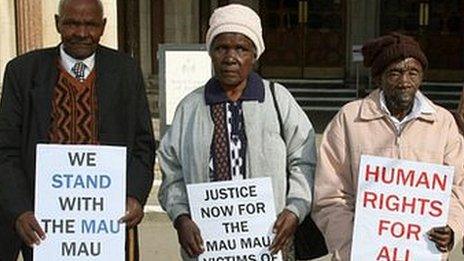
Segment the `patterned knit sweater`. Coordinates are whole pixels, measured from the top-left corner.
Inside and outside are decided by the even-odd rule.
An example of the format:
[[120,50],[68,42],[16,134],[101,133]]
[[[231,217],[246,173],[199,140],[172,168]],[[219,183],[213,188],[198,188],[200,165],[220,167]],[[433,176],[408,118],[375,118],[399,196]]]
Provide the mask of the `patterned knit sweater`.
[[96,89],[95,84],[96,74],[94,69],[86,79],[81,82],[59,65],[59,73],[57,82],[53,92],[52,104],[51,123],[49,131],[49,135],[51,143],[68,144],[98,144],[98,134],[97,117],[98,113]]

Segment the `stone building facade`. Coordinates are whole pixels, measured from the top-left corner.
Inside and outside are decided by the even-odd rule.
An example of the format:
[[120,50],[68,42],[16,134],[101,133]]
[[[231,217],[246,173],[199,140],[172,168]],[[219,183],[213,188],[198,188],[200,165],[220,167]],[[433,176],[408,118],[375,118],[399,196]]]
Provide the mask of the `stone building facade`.
[[[348,89],[365,89],[370,87],[368,71],[364,69],[361,63],[353,61],[353,48],[359,47],[365,40],[393,30],[400,31],[413,36],[420,42],[430,60],[430,67],[425,79],[432,84],[458,86],[464,81],[464,12],[464,0],[442,1],[434,0],[230,0],[104,0],[105,13],[110,22],[107,26],[103,43],[130,54],[139,61],[148,84],[148,93],[153,112],[157,112],[157,100],[158,64],[157,55],[158,45],[164,43],[203,43],[209,16],[216,7],[231,3],[239,3],[247,5],[256,10],[262,18],[266,50],[256,69],[265,77],[298,84],[298,88],[319,88],[324,84],[336,84]],[[56,11],[58,0],[1,0],[0,25],[3,36],[0,46],[0,67],[2,74],[6,61],[19,54],[32,49],[56,44],[59,40],[53,24],[53,15]]]

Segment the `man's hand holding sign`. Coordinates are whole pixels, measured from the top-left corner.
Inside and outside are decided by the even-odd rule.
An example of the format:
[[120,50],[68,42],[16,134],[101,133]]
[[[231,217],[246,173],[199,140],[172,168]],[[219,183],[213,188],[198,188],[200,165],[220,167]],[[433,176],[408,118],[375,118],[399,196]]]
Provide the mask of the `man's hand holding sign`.
[[45,233],[39,224],[32,211],[27,211],[19,216],[16,220],[15,227],[17,232],[21,238],[28,246],[33,247],[33,245],[40,245],[41,240],[45,240],[46,236]]
[[435,243],[436,246],[439,251],[443,252],[447,252],[451,250],[454,244],[454,233],[452,229],[448,226],[442,226],[440,227],[436,227],[429,230],[428,235],[428,239]]
[[127,197],[126,204],[126,211],[124,216],[118,220],[122,223],[126,223],[127,228],[132,228],[140,223],[144,215],[142,206],[138,200],[132,197]]

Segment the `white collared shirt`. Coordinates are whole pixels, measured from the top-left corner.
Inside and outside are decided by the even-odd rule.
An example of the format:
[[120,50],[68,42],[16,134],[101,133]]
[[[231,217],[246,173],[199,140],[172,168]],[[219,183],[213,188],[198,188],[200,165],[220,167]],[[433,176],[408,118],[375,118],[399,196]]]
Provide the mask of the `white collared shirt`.
[[415,95],[413,107],[410,113],[404,117],[400,122],[396,117],[392,116],[386,105],[385,96],[382,90],[380,93],[380,104],[381,108],[387,115],[391,121],[394,125],[398,133],[400,133],[406,124],[408,122],[419,117],[420,114],[431,114],[435,112],[435,110],[429,102],[421,92],[417,91]]
[[79,60],[74,58],[69,55],[64,51],[63,44],[61,44],[60,47],[60,58],[61,64],[68,73],[74,76],[75,76],[74,72],[71,70],[77,62],[83,62],[86,66],[85,70],[84,71],[84,79],[88,77],[88,76],[92,70],[95,64],[95,53],[83,60]]

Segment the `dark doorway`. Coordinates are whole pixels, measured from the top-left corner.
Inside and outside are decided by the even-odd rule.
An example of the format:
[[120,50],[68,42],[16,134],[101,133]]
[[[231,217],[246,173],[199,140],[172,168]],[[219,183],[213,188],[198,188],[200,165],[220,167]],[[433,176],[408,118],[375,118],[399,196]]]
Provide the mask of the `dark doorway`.
[[344,78],[346,45],[345,46],[346,22],[346,1],[340,0],[261,0],[260,9],[266,50],[260,60],[260,71],[263,76],[269,78],[294,78],[298,79],[313,78]]
[[380,23],[381,33],[384,34],[390,31],[399,31],[412,36],[419,41],[429,60],[429,68],[426,75],[426,81],[446,81],[451,82],[464,81],[464,0],[451,0],[447,1],[441,0],[383,0],[381,7],[381,16]]

